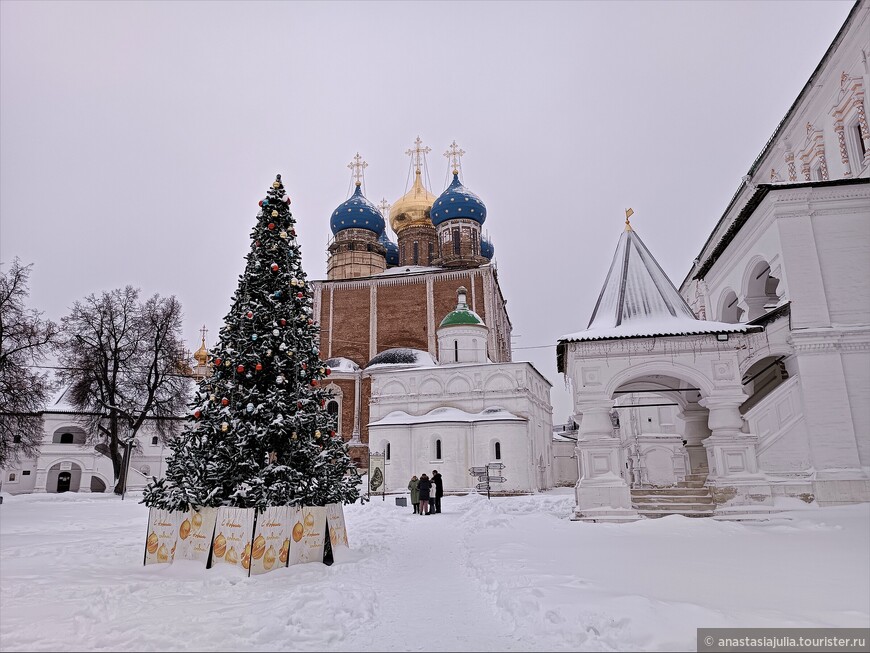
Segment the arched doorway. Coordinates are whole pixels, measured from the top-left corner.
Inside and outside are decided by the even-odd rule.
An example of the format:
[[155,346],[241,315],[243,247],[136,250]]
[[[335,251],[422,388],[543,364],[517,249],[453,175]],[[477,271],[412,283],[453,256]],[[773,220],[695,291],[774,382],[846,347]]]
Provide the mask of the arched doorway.
[[708,471],[707,454],[702,442],[711,434],[708,425],[709,411],[700,404],[704,392],[697,381],[688,376],[638,371],[633,374],[629,372],[612,390],[613,405],[612,418],[614,433],[621,442],[623,478],[630,487],[674,485],[685,480],[688,475],[706,475]]
[[49,493],[78,492],[80,488],[82,469],[78,463],[62,461],[56,463],[49,468],[47,476],[45,490]]

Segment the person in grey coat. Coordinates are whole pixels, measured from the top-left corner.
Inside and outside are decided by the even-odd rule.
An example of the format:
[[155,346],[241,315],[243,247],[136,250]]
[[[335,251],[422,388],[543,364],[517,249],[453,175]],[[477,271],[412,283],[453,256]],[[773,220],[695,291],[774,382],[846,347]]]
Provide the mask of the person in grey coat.
[[418,477],[415,475],[413,475],[408,485],[408,489],[410,493],[411,497],[411,501],[413,506],[413,514],[417,514],[419,511],[419,504]]

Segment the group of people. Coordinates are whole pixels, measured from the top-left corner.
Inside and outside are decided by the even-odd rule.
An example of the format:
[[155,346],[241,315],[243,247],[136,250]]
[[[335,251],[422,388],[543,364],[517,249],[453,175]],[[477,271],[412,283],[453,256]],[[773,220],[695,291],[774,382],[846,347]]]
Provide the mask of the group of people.
[[437,470],[433,470],[431,480],[424,472],[419,478],[415,475],[413,475],[408,485],[414,510],[412,514],[428,515],[441,513],[441,501],[443,494],[443,482],[442,477]]

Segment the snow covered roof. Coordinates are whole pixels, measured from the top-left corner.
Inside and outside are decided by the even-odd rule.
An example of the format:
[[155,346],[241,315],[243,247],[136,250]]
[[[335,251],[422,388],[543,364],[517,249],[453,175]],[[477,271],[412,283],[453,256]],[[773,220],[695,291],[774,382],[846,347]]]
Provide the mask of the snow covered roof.
[[377,274],[372,277],[393,276],[407,274],[418,274],[433,271],[439,271],[444,269],[436,266],[426,266],[411,265],[407,266],[399,266],[391,268]]
[[698,320],[635,231],[628,224],[621,236],[608,273],[586,330],[561,336],[559,342],[641,337],[732,332],[741,332],[757,329],[748,325]]
[[388,367],[429,367],[437,364],[433,357],[427,352],[420,350],[408,348],[393,348],[381,352],[371,359],[366,366],[366,370],[370,370]]
[[335,372],[355,372],[360,369],[359,365],[350,359],[342,357],[336,357],[325,360],[325,365]]
[[377,421],[369,423],[368,427],[377,426],[420,424],[438,422],[458,422],[469,423],[495,421],[516,421],[521,422],[528,421],[500,407],[492,407],[485,409],[479,413],[471,413],[452,407],[440,407],[432,410],[428,414],[417,416],[411,415],[403,411],[394,411]]

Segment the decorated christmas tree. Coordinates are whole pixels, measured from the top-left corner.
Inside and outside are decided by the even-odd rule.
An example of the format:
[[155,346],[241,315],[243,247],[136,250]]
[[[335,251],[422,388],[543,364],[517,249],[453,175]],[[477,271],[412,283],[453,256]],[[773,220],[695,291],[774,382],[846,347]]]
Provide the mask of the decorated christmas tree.
[[226,505],[245,508],[287,505],[320,506],[337,502],[349,503],[358,499],[358,478],[344,442],[335,432],[335,418],[324,409],[330,395],[321,385],[329,371],[319,359],[318,328],[313,315],[311,291],[304,274],[289,199],[278,175],[260,206],[245,269],[212,354],[213,375],[199,382],[187,428],[172,444],[165,478],[153,482],[145,489],[144,504],[170,510]]

